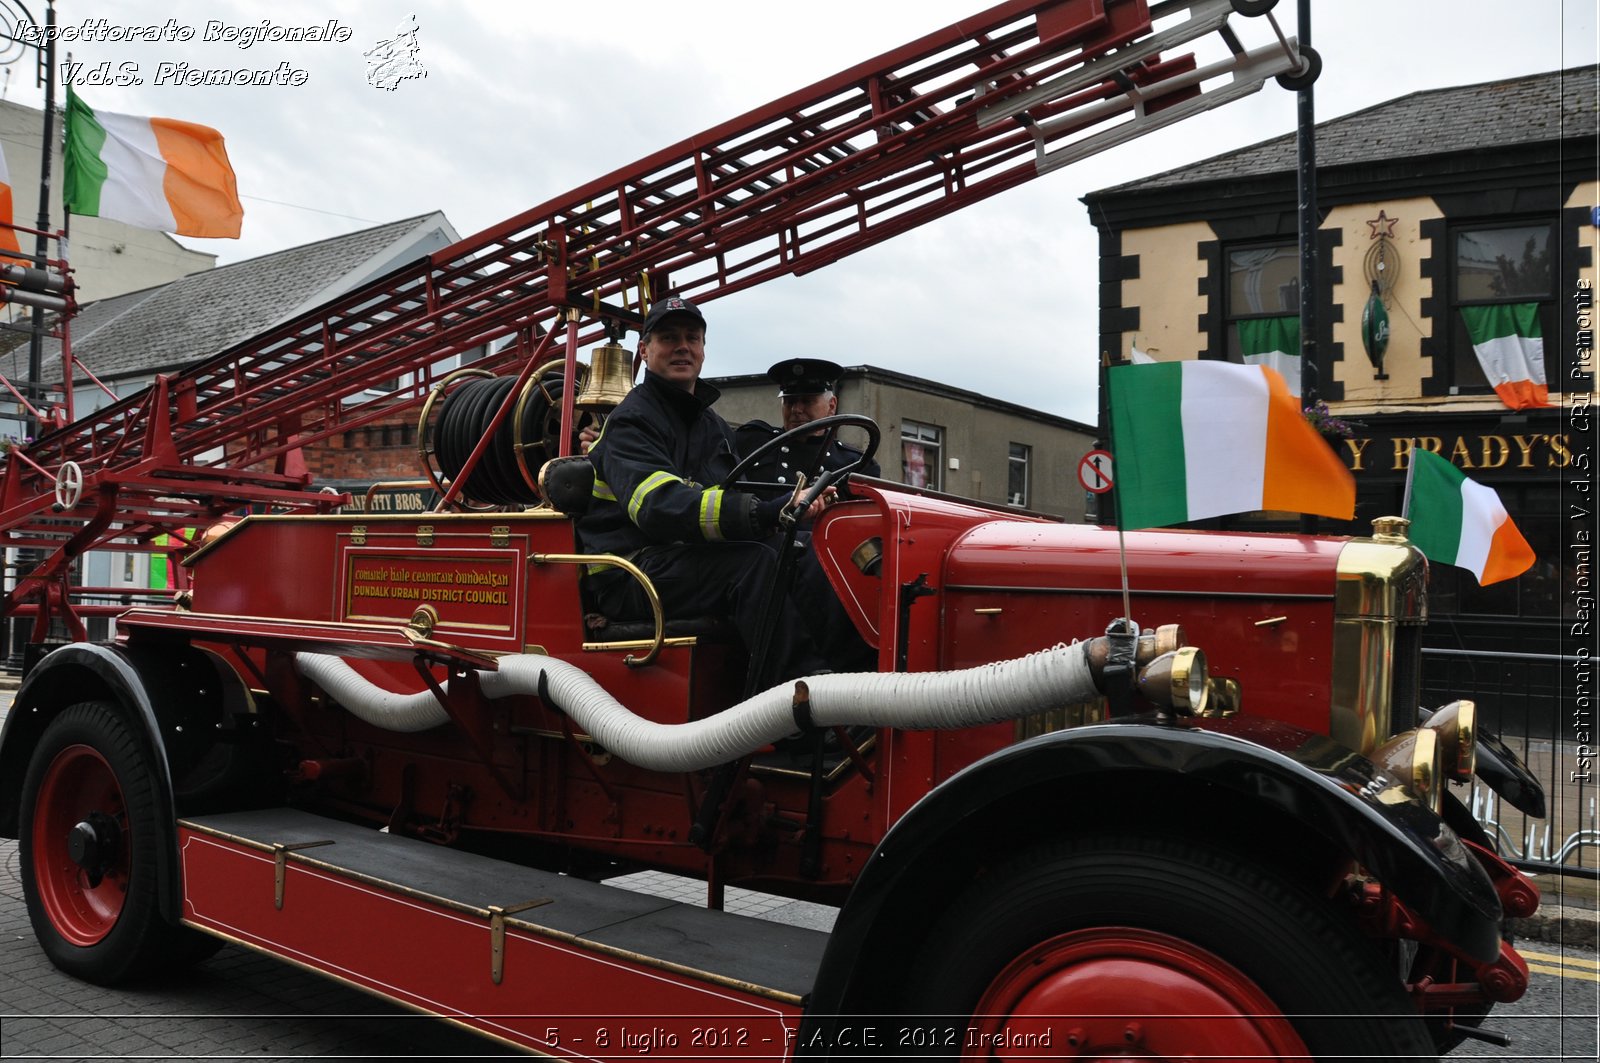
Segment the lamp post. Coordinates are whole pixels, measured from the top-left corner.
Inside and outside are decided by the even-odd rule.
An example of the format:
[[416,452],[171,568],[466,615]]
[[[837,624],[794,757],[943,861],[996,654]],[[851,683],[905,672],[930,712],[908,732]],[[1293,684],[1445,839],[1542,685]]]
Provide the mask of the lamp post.
[[[55,14],[53,0],[46,0],[43,30],[27,6],[18,0],[0,0],[0,23],[5,30],[3,51],[0,51],[0,66],[19,62],[29,48],[35,53],[37,83],[44,88],[43,138],[41,148],[40,183],[34,255],[35,266],[44,270],[48,254],[48,233],[50,229],[50,183],[54,142],[54,126]],[[46,333],[45,310],[36,305],[32,312],[28,370],[25,393],[35,409],[41,408],[43,400],[42,369],[43,341]],[[30,40],[18,31],[21,25],[32,26],[34,39]]]
[[[46,0],[42,43],[38,40],[40,27],[29,8],[18,0],[0,0],[0,29],[5,30],[0,40],[0,67],[18,63],[32,48],[36,65],[36,82],[44,87],[43,139],[41,145],[40,180],[33,265],[44,271],[48,258],[48,233],[50,229],[50,182],[54,142],[55,14],[53,0]],[[44,338],[46,334],[46,310],[36,304],[32,309],[29,343],[28,375],[24,390],[29,405],[36,411],[43,408],[42,362]],[[21,662],[20,643],[13,626],[18,618],[9,618],[4,633],[7,652],[6,665],[14,671]],[[34,549],[17,550],[16,563],[19,570],[32,569],[39,559]],[[18,31],[23,24],[32,27],[34,39],[30,40]],[[43,425],[35,423],[32,434],[42,434]],[[27,412],[18,419],[27,424]]]
[[[1314,101],[1312,84],[1308,81],[1297,93],[1298,115],[1297,130],[1300,278],[1301,399],[1303,405],[1315,405],[1321,392],[1316,331],[1317,325],[1317,229],[1320,219],[1317,204]],[[1297,0],[1297,37],[1302,50],[1311,47],[1311,0]]]

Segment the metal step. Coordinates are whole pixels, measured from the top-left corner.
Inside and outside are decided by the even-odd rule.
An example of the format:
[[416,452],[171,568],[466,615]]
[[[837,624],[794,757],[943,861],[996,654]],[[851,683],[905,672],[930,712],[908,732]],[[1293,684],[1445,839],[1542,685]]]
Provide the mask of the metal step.
[[615,1036],[623,1024],[677,1036],[684,1048],[699,1027],[712,1023],[746,1029],[745,1045],[705,1045],[707,1058],[730,1053],[782,1055],[819,967],[827,933],[723,912],[520,866],[287,808],[186,818],[179,823],[185,923],[519,1045],[548,1052],[554,1031],[564,1045]]

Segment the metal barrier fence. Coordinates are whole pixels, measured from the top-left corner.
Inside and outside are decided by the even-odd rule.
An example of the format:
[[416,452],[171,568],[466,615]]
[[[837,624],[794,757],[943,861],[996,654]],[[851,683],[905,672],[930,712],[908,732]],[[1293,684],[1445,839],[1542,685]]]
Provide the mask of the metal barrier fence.
[[[1580,747],[1573,724],[1575,706],[1586,706],[1584,718],[1593,720],[1592,698],[1586,675],[1580,688],[1579,657],[1568,655],[1423,649],[1422,704],[1431,708],[1461,696],[1477,702],[1480,726],[1497,734],[1524,762],[1546,788],[1547,817],[1535,820],[1501,800],[1495,792],[1477,782],[1455,790],[1504,857],[1523,870],[1600,877],[1600,786],[1580,762]],[[1583,755],[1592,756],[1593,741]]]

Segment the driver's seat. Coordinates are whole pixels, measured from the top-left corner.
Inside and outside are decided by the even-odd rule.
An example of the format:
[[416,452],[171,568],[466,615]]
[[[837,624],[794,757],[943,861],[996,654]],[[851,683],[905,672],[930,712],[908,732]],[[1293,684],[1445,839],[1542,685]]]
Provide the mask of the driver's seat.
[[[541,495],[553,509],[565,516],[576,518],[586,512],[591,502],[595,475],[594,467],[586,456],[572,455],[551,459],[543,464],[537,476]],[[647,620],[614,620],[588,608],[588,596],[584,595],[586,604],[585,629],[590,635],[610,641],[644,640],[654,636],[654,623]],[[732,635],[731,626],[726,617],[709,616],[685,618],[667,618],[664,632],[671,637],[693,636],[703,638],[723,639]]]

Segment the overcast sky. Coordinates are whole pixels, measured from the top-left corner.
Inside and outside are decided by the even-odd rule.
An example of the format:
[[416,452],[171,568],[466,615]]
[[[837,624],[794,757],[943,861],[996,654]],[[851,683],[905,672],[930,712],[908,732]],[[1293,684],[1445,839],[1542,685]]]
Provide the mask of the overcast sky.
[[[181,240],[231,261],[438,209],[466,236],[660,148],[985,8],[981,0],[812,0],[796,6],[725,0],[444,3],[440,0],[363,0],[359,3],[61,0],[56,18],[66,28],[100,17],[117,26],[173,21],[196,30],[193,41],[141,45],[81,41],[60,46],[77,63],[138,63],[145,84],[79,88],[87,103],[103,110],[186,119],[214,126],[225,135],[246,209],[242,240]],[[1092,423],[1097,352],[1096,238],[1080,196],[1293,130],[1296,97],[1271,83],[1255,96],[1058,171],[802,278],[776,280],[709,305],[708,374],[759,372],[781,357],[808,354],[920,375]],[[1326,120],[1409,92],[1594,63],[1597,55],[1596,0],[1314,0],[1312,39],[1325,61],[1316,90],[1317,118]],[[307,73],[302,86],[200,87],[153,83],[159,62],[272,69],[282,62]],[[369,85],[365,53],[414,14],[425,75],[388,91]],[[204,40],[207,23],[321,25],[333,10],[352,36],[346,43],[238,44]],[[27,60],[7,68],[6,98],[36,105],[42,100]],[[1294,32],[1294,1],[1278,5],[1286,30]],[[43,0],[26,0],[42,19]]]

